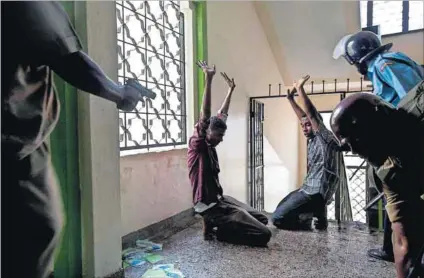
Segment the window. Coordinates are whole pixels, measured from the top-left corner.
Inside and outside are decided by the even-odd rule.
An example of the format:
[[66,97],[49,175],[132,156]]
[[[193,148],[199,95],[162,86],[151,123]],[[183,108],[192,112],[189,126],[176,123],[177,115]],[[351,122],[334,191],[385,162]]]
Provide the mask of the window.
[[379,25],[380,29],[381,35],[385,35],[410,32],[408,31],[420,30],[424,28],[423,5],[424,1],[360,1],[361,28]]
[[127,150],[143,149],[148,150],[159,147],[185,145],[187,140],[186,130],[187,124],[186,105],[185,70],[184,24],[184,15],[180,10],[180,3],[175,1],[116,1],[118,60],[118,80],[120,84],[124,84],[126,79],[134,78],[148,88],[153,90],[157,95],[155,100],[146,99],[140,102],[134,111],[130,112],[119,111],[119,128],[120,150]]

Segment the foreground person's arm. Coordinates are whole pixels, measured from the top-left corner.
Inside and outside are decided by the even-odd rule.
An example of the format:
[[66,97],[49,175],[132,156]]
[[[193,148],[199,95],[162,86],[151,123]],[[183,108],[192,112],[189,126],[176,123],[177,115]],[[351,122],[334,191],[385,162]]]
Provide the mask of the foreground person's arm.
[[105,74],[101,69],[88,55],[81,51],[77,51],[50,62],[50,65],[55,72],[67,82],[77,88],[87,92],[98,96],[116,103],[118,108],[126,111],[130,111],[134,109],[141,98],[146,97],[155,98],[155,93],[140,85],[140,83],[133,79],[128,80],[126,85],[120,85],[116,83],[108,77]]

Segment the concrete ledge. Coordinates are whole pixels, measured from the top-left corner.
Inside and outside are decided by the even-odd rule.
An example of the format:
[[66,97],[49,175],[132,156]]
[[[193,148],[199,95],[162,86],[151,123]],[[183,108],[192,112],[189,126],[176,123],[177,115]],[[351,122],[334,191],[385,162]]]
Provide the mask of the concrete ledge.
[[122,248],[123,250],[127,248],[135,246],[137,239],[163,239],[168,237],[184,229],[198,221],[198,218],[195,217],[194,210],[190,208],[175,215],[134,232],[124,236],[122,239]]

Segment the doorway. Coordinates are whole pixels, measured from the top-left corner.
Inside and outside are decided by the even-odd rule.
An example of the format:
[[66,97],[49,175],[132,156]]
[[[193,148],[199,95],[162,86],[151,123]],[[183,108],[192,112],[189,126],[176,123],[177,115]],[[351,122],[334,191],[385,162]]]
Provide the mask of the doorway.
[[[367,217],[366,212],[362,209],[365,207],[367,200],[367,191],[369,186],[366,172],[367,168],[367,163],[362,159],[358,156],[350,152],[348,153],[344,153],[344,158],[347,180],[348,178],[348,184],[350,200],[352,209],[352,213],[353,221],[364,223],[367,223]],[[331,131],[330,124],[331,111],[324,111],[320,113],[323,119],[324,125]],[[329,220],[336,220],[335,202],[333,201],[328,207],[328,216]],[[335,198],[336,196],[332,197]]]

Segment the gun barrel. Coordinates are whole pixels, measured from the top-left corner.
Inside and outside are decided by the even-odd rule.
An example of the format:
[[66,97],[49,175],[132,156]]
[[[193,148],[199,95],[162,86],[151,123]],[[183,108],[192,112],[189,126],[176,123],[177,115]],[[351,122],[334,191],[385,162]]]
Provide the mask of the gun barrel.
[[156,97],[156,93],[155,93],[152,91],[146,88],[143,88],[140,93],[141,97],[147,97],[151,99],[155,99]]
[[364,208],[365,211],[369,210],[372,206],[376,204],[384,195],[384,192],[382,192],[379,194],[370,201]]

